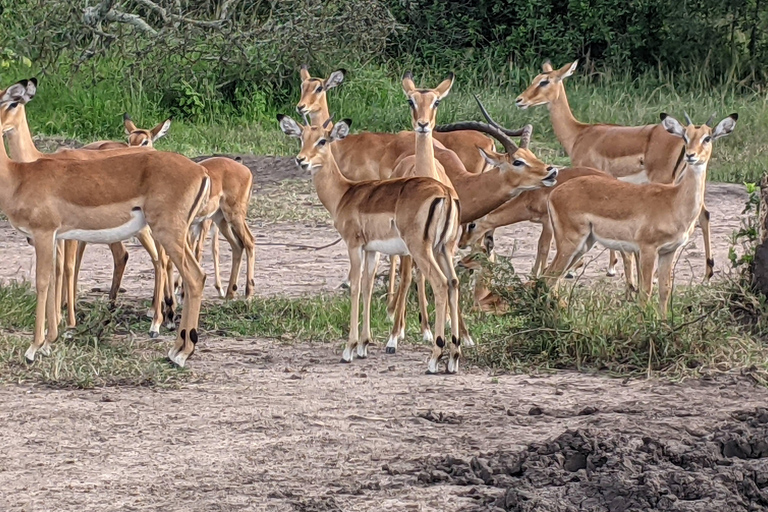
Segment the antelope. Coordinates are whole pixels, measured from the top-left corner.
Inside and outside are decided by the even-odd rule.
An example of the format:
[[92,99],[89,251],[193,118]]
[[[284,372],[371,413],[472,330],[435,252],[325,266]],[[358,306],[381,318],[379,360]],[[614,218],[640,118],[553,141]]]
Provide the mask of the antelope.
[[[0,91],[0,103],[16,102],[17,106],[12,109],[3,109],[0,113],[4,134],[7,139],[11,158],[17,162],[32,162],[45,157],[60,160],[95,160],[105,157],[107,153],[101,154],[75,150],[65,150],[49,155],[41,154],[35,146],[29,128],[25,111],[25,104],[32,100],[36,94],[37,80],[33,78],[17,82],[4,91]],[[67,327],[74,327],[76,323],[74,307],[75,299],[76,271],[74,260],[78,245],[85,245],[74,240],[61,240],[58,245],[64,244],[61,258],[57,258],[56,293],[57,315],[60,310],[63,287],[67,297]],[[148,228],[144,228],[135,235],[152,259],[156,275],[154,298],[151,313],[153,319],[150,329],[150,336],[154,338],[159,335],[159,328],[165,315],[172,319],[174,314],[172,308],[164,313],[162,309],[161,290],[163,282],[160,275],[163,271],[156,246]],[[109,300],[115,302],[129,255],[121,241],[108,244],[113,256],[114,264],[113,279],[109,294]],[[122,154],[126,151],[110,151],[109,155]]]
[[[130,238],[149,225],[154,236],[180,271],[188,287],[189,299],[182,313],[180,329],[168,355],[171,361],[182,367],[193,352],[198,339],[198,322],[205,277],[187,242],[187,233],[196,213],[206,203],[211,183],[203,167],[178,154],[161,152],[135,152],[89,160],[68,160],[44,157],[28,163],[13,162],[8,157],[4,145],[0,145],[0,207],[14,227],[33,241],[36,257],[36,286],[37,298],[35,328],[32,343],[25,354],[25,359],[32,364],[38,351],[44,355],[50,353],[50,345],[58,336],[56,305],[49,290],[55,267],[57,239],[80,240],[95,243],[110,243]],[[21,105],[16,100],[0,104],[1,119]],[[46,319],[48,330],[45,335]]]
[[[205,168],[211,180],[210,200],[193,224],[191,232],[195,255],[201,262],[204,243],[209,231],[212,237],[212,256],[214,268],[214,286],[221,298],[234,299],[238,288],[238,281],[243,252],[246,257],[246,298],[253,297],[254,291],[255,242],[246,221],[247,212],[252,190],[252,174],[246,166],[229,158],[223,157],[213,157],[198,162]],[[167,119],[150,130],[137,128],[128,114],[123,115],[125,131],[128,136],[127,147],[153,147],[155,141],[166,134],[171,125],[171,120]],[[231,246],[233,255],[229,284],[225,293],[222,287],[219,269],[219,244],[217,226]],[[102,141],[96,144],[99,150],[122,146],[126,143]]]
[[[678,178],[683,156],[683,144],[679,137],[672,136],[659,124],[632,127],[604,124],[584,124],[575,119],[570,108],[563,83],[564,79],[572,75],[578,64],[577,60],[555,71],[548,60],[543,65],[543,72],[535,77],[530,85],[516,100],[516,105],[523,109],[540,105],[547,105],[555,134],[571,160],[571,165],[575,167],[593,167],[604,171],[623,181],[634,183],[672,183]],[[713,274],[714,263],[710,238],[710,213],[703,204],[698,220],[703,232],[706,258],[705,280],[709,280]],[[608,275],[615,275],[615,256],[612,252]]]
[[[358,358],[366,358],[372,337],[370,327],[370,306],[374,277],[379,253],[412,257],[432,286],[436,305],[435,336],[427,372],[437,374],[439,359],[446,344],[450,347],[446,373],[457,373],[461,351],[458,328],[458,282],[452,261],[459,233],[459,205],[451,188],[430,178],[417,177],[378,181],[352,182],[341,173],[331,147],[349,134],[350,120],[339,121],[330,130],[328,120],[324,126],[300,125],[287,115],[277,115],[283,133],[301,139],[301,149],[296,159],[301,168],[311,173],[319,198],[334,220],[334,224],[347,245],[350,262],[351,317],[349,338],[342,355],[342,362],[352,362],[356,350]],[[361,281],[363,297],[363,316],[362,341],[358,328]],[[451,320],[451,341],[444,337],[446,313],[449,309]]]
[[659,306],[662,317],[666,319],[674,262],[679,249],[688,241],[702,210],[706,183],[706,173],[714,141],[730,134],[734,129],[739,115],[733,114],[723,120],[713,129],[710,122],[696,127],[686,115],[687,127],[666,114],[661,113],[661,126],[672,135],[682,139],[684,144],[684,167],[674,184],[651,183],[647,184],[635,184],[593,176],[573,179],[552,191],[548,205],[548,210],[554,233],[557,251],[556,257],[546,271],[549,283],[556,289],[561,274],[597,242],[612,249],[636,254],[640,288],[640,302],[645,305],[652,292],[654,270],[658,260]]
[[[526,126],[522,131],[521,147],[517,147],[497,126],[478,99],[481,110],[494,125],[473,122],[457,123],[435,128],[436,106],[451,87],[453,77],[433,90],[416,90],[411,78],[408,74],[403,81],[403,87],[412,109],[412,121],[416,130],[416,151],[404,151],[395,166],[394,177],[401,177],[413,172],[419,159],[423,168],[433,161],[434,170],[428,169],[422,175],[432,173],[442,181],[447,176],[451,185],[457,192],[461,206],[461,222],[466,223],[486,214],[526,189],[554,185],[557,174],[557,170],[538,159],[528,148],[532,127]],[[462,130],[472,130],[485,133],[499,140],[506,150],[506,155],[478,148],[479,153],[492,169],[480,174],[468,173],[455,153],[438,143],[432,143],[430,135],[434,129],[443,130],[447,133]],[[387,348],[389,353],[395,353],[398,336],[402,339],[405,320],[404,311],[407,287],[410,273],[404,270],[402,275],[407,281],[403,281],[396,299],[388,304],[388,311],[392,310],[395,321]],[[426,306],[423,291],[419,292],[422,329],[424,340],[430,340],[431,334],[426,316]],[[462,340],[467,347],[474,344],[462,322],[460,326]]]
[[471,276],[473,292],[473,309],[484,313],[503,314],[507,312],[509,308],[502,298],[495,294],[490,290],[485,282],[486,279],[485,274],[486,270],[485,261],[491,263],[492,255],[485,244],[477,244],[472,246],[471,252],[459,261],[458,266],[472,272]]
[[531,273],[534,278],[539,276],[546,265],[552,239],[552,230],[548,215],[547,202],[552,191],[574,178],[586,176],[598,176],[611,177],[605,173],[596,169],[584,167],[560,169],[557,176],[557,185],[550,188],[541,188],[533,190],[527,190],[486,215],[466,225],[459,242],[459,247],[464,248],[475,245],[483,239],[487,233],[500,227],[527,221],[542,225],[542,230],[538,241],[536,258]]

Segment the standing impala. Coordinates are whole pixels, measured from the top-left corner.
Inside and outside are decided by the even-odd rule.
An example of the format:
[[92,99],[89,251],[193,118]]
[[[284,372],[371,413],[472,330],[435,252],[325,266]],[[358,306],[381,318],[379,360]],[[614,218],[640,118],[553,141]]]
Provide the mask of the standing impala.
[[[659,124],[631,127],[603,124],[584,124],[575,119],[570,108],[564,87],[564,79],[572,75],[578,64],[578,60],[555,71],[547,60],[543,65],[543,72],[535,77],[530,85],[516,100],[516,105],[522,109],[540,105],[547,105],[555,134],[568,155],[573,167],[593,167],[604,171],[624,181],[635,183],[673,183],[679,175],[682,161],[683,144],[680,138],[671,135]],[[714,266],[710,238],[710,214],[703,204],[698,220],[703,232],[706,258],[705,280],[712,276]],[[614,275],[615,257],[612,253],[609,275]]]
[[674,262],[679,249],[688,241],[702,209],[706,183],[706,174],[714,140],[732,133],[739,116],[733,114],[721,121],[713,130],[709,124],[695,126],[690,122],[685,127],[672,117],[661,114],[663,129],[684,141],[684,165],[675,184],[637,184],[597,177],[584,177],[571,180],[551,192],[548,207],[556,242],[557,255],[546,272],[555,288],[561,274],[597,242],[609,248],[633,253],[637,256],[641,303],[645,303],[651,296],[654,271],[658,260],[660,308],[662,316],[666,318]]
[[[459,206],[450,188],[430,178],[419,177],[377,181],[352,182],[341,173],[331,149],[335,141],[341,140],[348,134],[350,121],[342,119],[329,131],[330,121],[323,126],[300,126],[291,118],[279,114],[278,118],[283,133],[301,139],[302,146],[296,162],[311,173],[319,198],[334,220],[334,224],[347,245],[350,263],[351,318],[349,340],[343,352],[342,362],[351,362],[356,351],[360,358],[367,358],[367,348],[372,339],[370,327],[370,305],[378,254],[410,255],[429,281],[434,293],[436,317],[434,341],[427,371],[433,374],[438,372],[438,362],[446,343],[449,347],[447,373],[458,372],[460,353],[458,322],[458,294],[450,290],[457,290],[458,282],[453,267],[453,257],[459,233]],[[363,291],[363,331],[361,340],[358,329],[361,280]],[[450,309],[452,339],[449,343],[444,336],[446,313]]]
[[[48,155],[39,152],[35,146],[28,126],[24,105],[33,99],[36,93],[37,80],[33,78],[29,80],[23,80],[0,92],[0,102],[18,102],[17,108],[0,110],[0,121],[3,125],[4,134],[8,142],[11,159],[18,162],[32,162],[45,157],[64,160],[95,160],[106,157],[107,153],[98,153],[76,150],[64,150]],[[60,310],[63,292],[67,295],[67,327],[74,327],[76,322],[75,315],[75,289],[77,280],[75,258],[78,246],[86,244],[73,240],[63,240],[64,249],[61,258],[57,258],[56,287],[57,314]],[[136,236],[148,253],[155,269],[155,288],[151,313],[153,320],[150,327],[150,337],[159,336],[159,329],[164,316],[173,318],[175,312],[171,309],[163,313],[161,300],[164,272],[155,243],[148,229],[144,228]],[[109,294],[110,301],[116,300],[117,295],[129,255],[121,241],[108,244],[113,255],[114,267],[112,284]],[[109,155],[123,154],[127,151],[111,151]]]
[[[211,183],[203,168],[181,155],[162,152],[138,152],[92,160],[67,160],[43,158],[27,163],[12,162],[7,156],[4,145],[0,145],[0,207],[13,226],[33,241],[36,255],[36,285],[37,296],[36,317],[33,341],[25,355],[26,361],[33,362],[37,352],[49,353],[51,344],[58,336],[56,305],[49,290],[56,260],[55,240],[80,240],[95,243],[110,243],[131,238],[147,226],[181,272],[188,287],[189,299],[182,313],[181,323],[176,340],[168,355],[175,364],[182,366],[193,352],[198,339],[198,320],[205,277],[187,242],[188,229],[197,211],[206,203]],[[12,101],[0,104],[0,114],[19,108],[20,103]],[[46,317],[49,331],[45,335]]]

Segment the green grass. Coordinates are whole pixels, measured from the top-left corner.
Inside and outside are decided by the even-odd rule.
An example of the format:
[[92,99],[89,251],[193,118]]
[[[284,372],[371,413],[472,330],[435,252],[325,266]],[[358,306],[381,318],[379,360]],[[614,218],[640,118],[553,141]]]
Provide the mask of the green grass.
[[51,355],[38,357],[33,365],[24,363],[24,353],[31,342],[35,311],[35,295],[27,283],[12,283],[0,286],[0,383],[38,383],[58,387],[88,388],[119,385],[148,386],[174,386],[189,378],[191,372],[173,367],[165,360],[167,345],[146,337],[149,324],[142,314],[143,309],[124,305],[112,310],[104,300],[79,304],[78,327],[69,333],[70,337],[61,337],[54,343]]
[[[768,98],[761,91],[737,93],[735,87],[683,88],[674,86],[681,77],[646,75],[635,77],[605,73],[591,78],[579,71],[565,83],[575,117],[584,122],[602,122],[629,125],[656,123],[662,110],[680,118],[686,110],[696,121],[703,122],[715,111],[722,117],[732,112],[740,113],[739,125],[733,136],[718,142],[710,168],[710,180],[732,182],[756,181],[768,168]],[[28,115],[33,133],[74,138],[86,142],[101,139],[123,139],[121,117],[123,112],[130,112],[139,127],[151,127],[172,114],[162,108],[162,97],[153,91],[144,90],[138,81],[125,77],[125,71],[117,64],[104,59],[92,76],[41,76],[37,97],[28,106]],[[176,119],[169,135],[159,141],[157,148],[176,151],[192,156],[217,152],[293,155],[297,152],[297,143],[279,132],[274,115],[279,112],[293,114],[298,95],[286,102],[258,94],[239,100],[237,107],[208,98],[201,92],[203,106],[194,118]],[[438,120],[442,123],[481,118],[471,95],[478,94],[497,120],[510,128],[532,123],[535,129],[533,147],[540,157],[556,165],[567,165],[567,159],[552,131],[545,106],[523,111],[514,107],[514,100],[538,70],[513,68],[496,74],[457,70],[457,81],[449,97],[443,102]],[[353,130],[396,131],[409,128],[409,115],[399,81],[404,66],[358,65],[347,63],[348,75],[341,87],[329,91],[329,106],[338,118],[353,118]],[[34,69],[14,64],[3,77],[6,83],[35,74]],[[414,69],[417,83],[427,86],[435,86],[442,77],[425,75],[424,70]]]

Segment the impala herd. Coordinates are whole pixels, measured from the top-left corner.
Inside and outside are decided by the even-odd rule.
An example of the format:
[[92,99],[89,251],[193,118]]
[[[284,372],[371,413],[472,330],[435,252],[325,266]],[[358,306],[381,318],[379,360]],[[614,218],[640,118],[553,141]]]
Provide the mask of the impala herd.
[[[458,247],[473,246],[492,255],[493,229],[527,220],[543,225],[532,276],[544,276],[554,291],[564,273],[578,264],[582,256],[597,242],[611,251],[608,275],[616,274],[614,250],[622,254],[628,293],[638,291],[642,304],[650,298],[654,276],[658,273],[661,316],[666,317],[674,260],[698,223],[704,232],[707,280],[713,272],[708,211],[704,204],[706,173],[714,141],[733,132],[738,115],[732,114],[713,127],[712,118],[699,127],[685,114],[685,125],[664,113],[659,124],[635,127],[580,123],[571,113],[563,81],[575,72],[577,61],[555,71],[548,62],[514,103],[522,109],[547,104],[553,129],[574,167],[558,169],[542,161],[529,149],[532,126],[512,131],[496,123],[477,99],[486,121],[437,125],[437,111],[455,83],[453,74],[433,89],[418,88],[408,72],[401,81],[411,114],[413,132],[350,134],[351,119],[333,121],[328,106],[327,91],[343,83],[345,70],[334,71],[327,79],[312,77],[306,67],[301,67],[301,97],[297,106],[303,125],[286,115],[278,115],[280,130],[302,142],[295,162],[311,174],[317,193],[347,247],[350,264],[351,322],[342,362],[367,357],[372,337],[370,317],[372,293],[380,254],[388,255],[391,263],[387,309],[393,323],[385,353],[393,354],[405,333],[405,310],[414,268],[416,272],[422,337],[433,344],[427,371],[435,374],[446,351],[446,373],[458,372],[462,346],[474,346],[459,308],[459,282],[453,265]],[[27,122],[25,105],[35,97],[38,81],[29,78],[0,91],[0,126],[8,145],[0,144],[0,207],[14,227],[35,247],[37,307],[33,340],[24,357],[31,364],[38,353],[47,355],[58,335],[62,309],[66,303],[66,325],[73,328],[78,273],[86,243],[109,243],[115,264],[109,299],[115,301],[129,256],[122,242],[135,236],[151,256],[155,273],[150,337],[157,337],[162,323],[174,330],[178,291],[185,300],[176,339],[167,356],[173,364],[184,366],[199,339],[199,319],[205,276],[200,264],[207,233],[211,232],[216,289],[222,298],[236,298],[242,257],[246,259],[245,297],[254,295],[254,238],[245,220],[253,186],[250,169],[230,158],[216,157],[197,163],[179,154],[154,150],[154,142],[169,131],[170,119],[149,130],[137,128],[127,114],[123,117],[128,142],[98,141],[78,149],[42,154],[35,148]],[[218,230],[232,247],[232,268],[226,293],[219,277]],[[476,308],[503,313],[504,305],[478,282],[474,292]],[[435,323],[430,327],[425,283],[433,288]],[[546,266],[553,237],[556,247],[555,259]],[[362,334],[359,328],[360,294],[363,302]],[[462,266],[480,268],[469,257]],[[495,151],[495,140],[505,149],[501,154]]]

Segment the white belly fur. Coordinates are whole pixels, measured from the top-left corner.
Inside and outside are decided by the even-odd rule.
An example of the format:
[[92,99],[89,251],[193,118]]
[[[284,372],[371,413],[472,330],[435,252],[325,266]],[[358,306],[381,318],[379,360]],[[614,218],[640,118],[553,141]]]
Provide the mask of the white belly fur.
[[613,250],[625,252],[634,253],[639,251],[639,247],[634,243],[626,241],[618,240],[614,240],[600,237],[593,233],[593,235],[596,241],[608,249]]
[[62,233],[57,233],[57,239],[63,239],[76,240],[91,243],[112,243],[125,240],[134,236],[147,225],[145,217],[141,210],[135,210],[131,212],[132,219],[128,222],[117,227],[99,230],[83,230],[75,229]]
[[388,255],[408,255],[410,254],[404,241],[400,238],[390,238],[392,239],[370,241],[363,247],[367,251],[374,251]]
[[641,171],[641,172],[634,174],[618,178],[619,180],[624,182],[638,184],[642,184],[649,183],[648,175],[646,170]]

